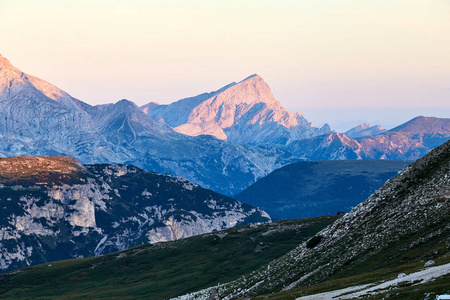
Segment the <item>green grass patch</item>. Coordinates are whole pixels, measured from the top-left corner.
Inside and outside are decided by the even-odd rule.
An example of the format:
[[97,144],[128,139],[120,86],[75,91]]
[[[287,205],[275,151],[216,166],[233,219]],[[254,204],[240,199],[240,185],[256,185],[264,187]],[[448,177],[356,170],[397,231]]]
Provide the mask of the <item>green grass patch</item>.
[[338,216],[323,217],[283,221],[269,224],[243,226],[177,241],[136,247],[128,250],[99,257],[54,262],[24,269],[0,276],[0,298],[29,299],[77,299],[81,298],[136,299],[166,299],[221,283],[228,282],[257,269],[291,250],[299,244],[309,239],[322,229],[336,220]]

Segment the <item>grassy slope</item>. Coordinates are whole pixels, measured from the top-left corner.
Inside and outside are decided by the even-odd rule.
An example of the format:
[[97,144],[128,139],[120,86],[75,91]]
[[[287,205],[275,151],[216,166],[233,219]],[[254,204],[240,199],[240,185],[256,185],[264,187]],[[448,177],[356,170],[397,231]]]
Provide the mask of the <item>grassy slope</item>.
[[0,298],[29,299],[77,299],[81,298],[136,299],[140,298],[153,299],[165,299],[217,284],[227,282],[256,269],[281,256],[312,236],[326,226],[336,220],[337,216],[284,221],[256,226],[245,226],[177,241],[136,247],[125,251],[99,257],[55,262],[50,265],[45,264],[9,273],[0,277]]

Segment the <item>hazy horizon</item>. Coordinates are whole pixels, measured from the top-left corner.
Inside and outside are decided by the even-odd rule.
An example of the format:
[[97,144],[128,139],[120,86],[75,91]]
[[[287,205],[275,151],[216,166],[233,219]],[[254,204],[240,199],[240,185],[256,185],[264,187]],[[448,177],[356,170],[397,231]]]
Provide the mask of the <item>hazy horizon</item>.
[[450,116],[450,3],[436,0],[387,1],[325,0],[268,1],[195,1],[93,0],[89,1],[47,0],[37,2],[29,0],[2,0],[0,4],[0,53],[19,69],[50,82],[77,98],[92,105],[114,102],[126,98],[140,105],[153,101],[164,104],[218,89],[234,81],[239,81],[254,73],[260,75],[270,86],[276,99],[288,109],[303,113],[308,120],[319,125],[328,122],[335,130],[343,131],[345,127],[360,121],[377,122],[388,128],[412,115]]

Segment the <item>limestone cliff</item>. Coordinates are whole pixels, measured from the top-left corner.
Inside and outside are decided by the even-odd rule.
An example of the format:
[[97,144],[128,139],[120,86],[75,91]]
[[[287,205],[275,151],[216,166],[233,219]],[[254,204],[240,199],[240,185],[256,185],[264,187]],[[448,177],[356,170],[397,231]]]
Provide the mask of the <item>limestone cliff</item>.
[[205,189],[180,177],[173,177],[145,171],[133,166],[117,165],[91,165],[83,166],[73,158],[55,157],[15,157],[0,159],[0,207],[2,214],[0,221],[0,272],[49,261],[98,255],[126,249],[140,244],[174,240],[244,224],[270,221],[270,217],[263,211],[255,207],[243,204],[233,199]]

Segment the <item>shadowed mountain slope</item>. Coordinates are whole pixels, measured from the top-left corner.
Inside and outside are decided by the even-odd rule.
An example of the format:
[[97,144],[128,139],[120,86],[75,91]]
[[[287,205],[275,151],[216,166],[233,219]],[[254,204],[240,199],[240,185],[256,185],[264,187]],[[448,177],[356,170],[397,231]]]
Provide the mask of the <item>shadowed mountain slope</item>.
[[401,169],[411,162],[407,161],[377,160],[339,160],[335,161],[298,162],[283,167],[262,178],[234,197],[240,201],[261,207],[274,219],[286,219],[310,217],[335,214],[342,211],[347,212],[364,200],[379,188],[388,180],[396,176]]

